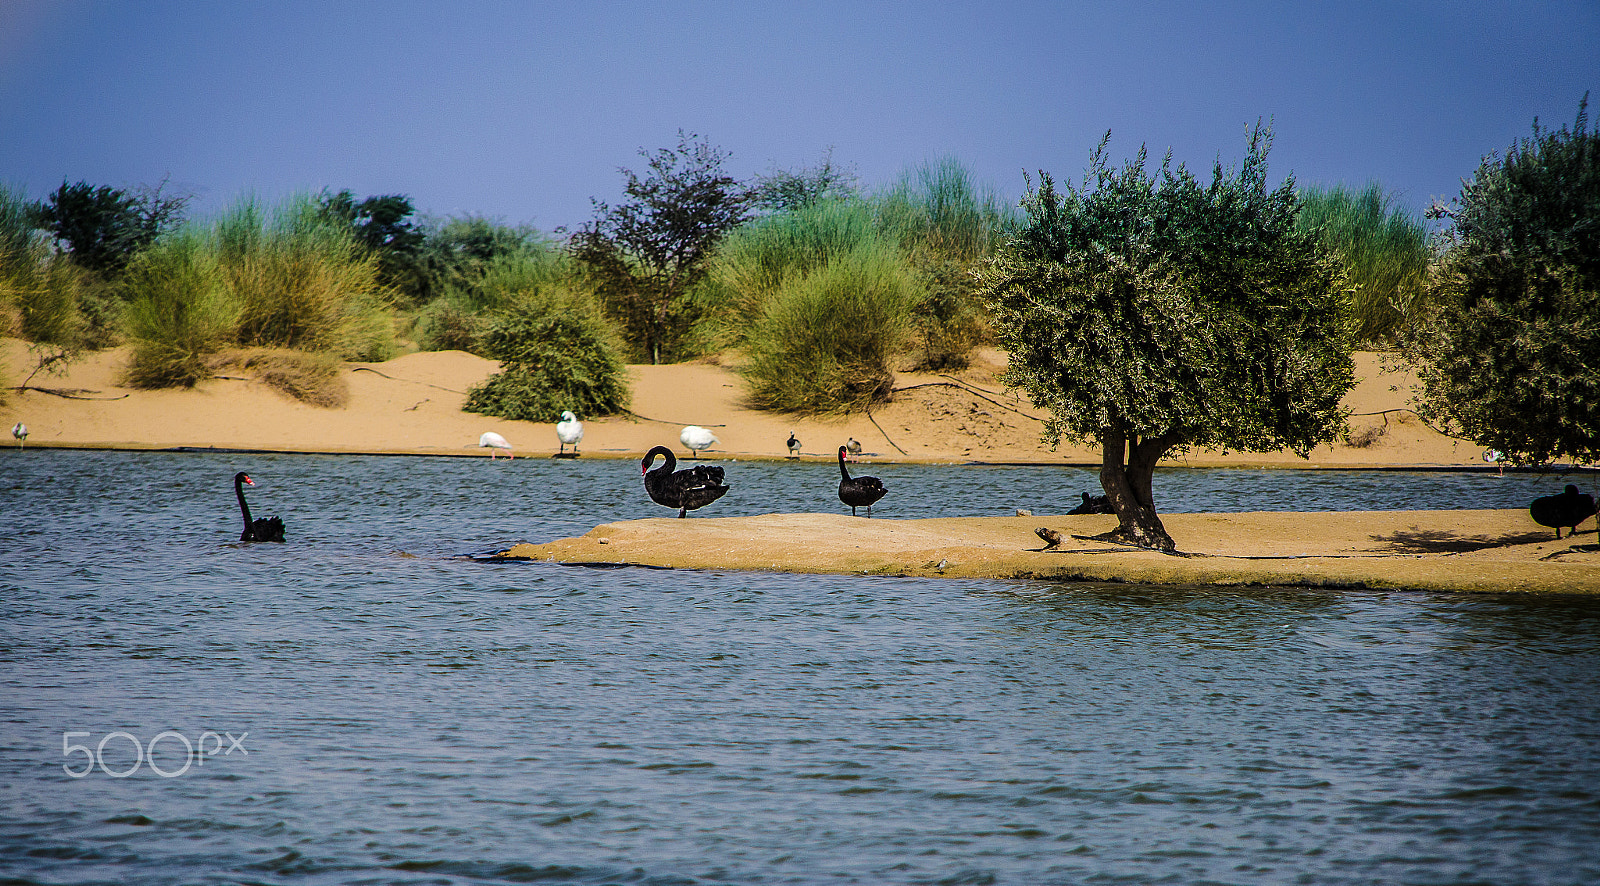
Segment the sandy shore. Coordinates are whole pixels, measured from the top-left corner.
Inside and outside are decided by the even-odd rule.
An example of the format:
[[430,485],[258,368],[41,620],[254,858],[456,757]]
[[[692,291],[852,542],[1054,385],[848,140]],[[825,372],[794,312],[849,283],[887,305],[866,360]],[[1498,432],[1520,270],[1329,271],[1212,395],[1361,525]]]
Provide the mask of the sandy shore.
[[[187,447],[313,452],[488,456],[475,445],[485,430],[503,434],[521,455],[547,456],[558,450],[553,425],[510,421],[461,412],[465,391],[498,370],[497,363],[462,352],[416,353],[378,364],[347,364],[343,374],[351,392],[348,406],[330,410],[299,403],[257,381],[240,377],[210,379],[192,390],[138,391],[118,386],[127,350],[114,349],[87,356],[62,376],[35,376],[31,390],[12,392],[0,410],[0,424],[27,423],[30,445],[143,449]],[[707,458],[782,458],[791,430],[801,441],[805,458],[831,459],[838,445],[856,438],[874,460],[1098,465],[1098,449],[1071,445],[1052,451],[1038,440],[1045,413],[1020,396],[1005,393],[997,378],[1004,355],[987,351],[971,369],[950,375],[900,374],[895,401],[871,413],[838,420],[801,420],[744,408],[740,377],[724,367],[702,363],[630,367],[634,416],[586,420],[581,452],[590,457],[637,457],[657,443],[675,447],[681,426],[695,423],[712,429],[720,441]],[[1403,372],[1384,372],[1376,354],[1357,355],[1359,383],[1344,402],[1352,411],[1351,440],[1317,448],[1308,461],[1289,453],[1190,452],[1170,462],[1197,466],[1352,467],[1423,466],[1483,467],[1480,448],[1434,433],[1407,411],[1413,379]],[[23,382],[32,364],[24,342],[0,339],[0,360],[14,385]]]
[[[1024,577],[1175,584],[1254,584],[1479,591],[1600,593],[1600,561],[1592,518],[1576,539],[1557,541],[1522,510],[1281,514],[1164,514],[1186,558],[1069,539],[1110,529],[1113,517],[958,518],[930,520],[871,520],[824,514],[787,514],[721,519],[654,519],[604,525],[579,538],[514,548],[505,555],[532,559],[702,568],[989,577]],[[497,370],[496,363],[461,352],[419,353],[378,364],[346,364],[349,404],[336,410],[307,406],[249,378],[217,378],[188,391],[136,391],[118,385],[126,351],[118,349],[90,355],[59,376],[39,376],[0,406],[0,428],[26,422],[29,446],[147,449],[183,447],[305,452],[489,456],[475,444],[483,431],[498,431],[524,456],[548,456],[558,450],[553,425],[499,420],[460,411],[466,390]],[[990,351],[969,370],[949,375],[901,374],[894,402],[865,415],[836,420],[799,420],[744,408],[739,377],[724,367],[705,363],[630,367],[636,416],[587,420],[581,449],[585,457],[637,458],[655,444],[675,447],[682,424],[711,427],[721,440],[703,459],[783,458],[791,431],[802,441],[804,458],[831,460],[838,444],[855,437],[870,460],[1098,465],[1098,451],[1083,447],[1047,448],[1038,441],[1044,413],[998,384],[1004,356]],[[1478,447],[1434,433],[1407,411],[1414,381],[1407,373],[1385,371],[1378,355],[1359,354],[1357,386],[1344,403],[1354,414],[1350,439],[1319,448],[1305,461],[1288,452],[1231,454],[1197,450],[1170,461],[1186,465],[1339,468],[1407,467],[1485,469]],[[21,384],[33,362],[23,342],[3,340],[0,352],[12,384]],[[1043,551],[1032,529],[1044,524],[1070,537],[1060,550]]]
[[[1524,510],[1315,513],[1175,514],[1162,516],[1183,552],[1182,557],[1075,538],[1105,532],[1117,524],[1112,516],[1001,517],[888,520],[810,513],[724,518],[655,518],[600,525],[581,537],[516,546],[500,554],[502,558],[706,569],[734,569],[874,575],[1039,579],[1177,585],[1256,585],[1467,592],[1600,593],[1600,549],[1594,529],[1557,541],[1551,531],[1535,524]],[[1032,530],[1040,525],[1056,529],[1066,538],[1058,549],[1048,550]]]

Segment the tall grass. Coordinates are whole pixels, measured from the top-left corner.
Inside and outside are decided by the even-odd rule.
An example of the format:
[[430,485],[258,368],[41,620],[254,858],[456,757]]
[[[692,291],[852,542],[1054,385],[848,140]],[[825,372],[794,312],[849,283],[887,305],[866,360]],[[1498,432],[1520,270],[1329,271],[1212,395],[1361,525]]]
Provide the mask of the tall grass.
[[135,258],[125,273],[125,285],[133,296],[124,313],[125,329],[134,346],[125,370],[127,384],[140,388],[190,387],[213,374],[207,358],[232,341],[238,314],[237,301],[228,290],[214,245],[201,231],[188,230],[167,236]]
[[420,312],[417,323],[421,347],[426,350],[458,349],[481,353],[483,339],[493,318],[534,293],[583,290],[577,270],[568,255],[541,241],[535,241],[518,248],[495,255],[473,268],[472,273],[454,276],[443,286],[443,293]]
[[1301,207],[1297,224],[1304,230],[1318,230],[1324,243],[1336,253],[1345,264],[1353,290],[1350,296],[1358,343],[1371,347],[1388,347],[1420,307],[1430,255],[1425,224],[1417,214],[1395,205],[1393,198],[1374,182],[1357,192],[1341,187],[1328,188],[1312,187],[1300,191]]
[[79,306],[85,288],[85,275],[71,263],[51,253],[46,235],[35,227],[31,205],[19,190],[0,182],[0,314],[0,334],[14,334],[33,342],[74,350],[84,343],[87,323]]
[[871,253],[883,260],[903,261],[897,244],[879,228],[873,207],[859,200],[842,200],[812,203],[789,212],[768,216],[737,229],[724,240],[707,276],[693,295],[703,316],[695,337],[702,350],[712,351],[743,346],[751,328],[781,290],[812,273],[853,255]]
[[991,189],[977,184],[964,164],[955,158],[945,157],[914,166],[903,172],[896,184],[878,198],[878,210],[882,227],[897,238],[906,249],[936,254],[949,260],[971,263],[987,255],[1001,238],[1018,223],[1017,212]]
[[744,340],[745,363],[739,368],[748,385],[749,400],[758,408],[806,414],[828,414],[863,409],[888,398],[893,388],[890,360],[904,347],[910,330],[910,313],[919,296],[915,276],[894,251],[858,248],[807,274],[787,276],[750,328]]
[[[209,222],[193,223],[162,240],[132,265],[123,282],[129,301],[124,329],[135,344],[128,371],[129,382],[142,387],[190,386],[210,373],[208,356],[227,347],[291,349],[336,359],[383,360],[395,354],[393,318],[375,260],[353,242],[347,233],[320,221],[311,198],[302,194],[267,210],[249,196]],[[328,402],[326,396],[312,393],[300,399]],[[296,384],[283,387],[300,397]]]

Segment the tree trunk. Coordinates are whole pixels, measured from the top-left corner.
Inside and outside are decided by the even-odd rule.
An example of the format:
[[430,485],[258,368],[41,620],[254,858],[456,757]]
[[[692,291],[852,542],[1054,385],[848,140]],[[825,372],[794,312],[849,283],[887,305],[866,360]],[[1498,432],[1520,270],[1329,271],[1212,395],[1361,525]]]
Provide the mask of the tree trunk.
[[1152,492],[1153,472],[1157,462],[1170,445],[1163,437],[1144,438],[1128,437],[1121,429],[1113,428],[1102,432],[1102,465],[1100,475],[1101,484],[1109,503],[1119,518],[1119,528],[1098,538],[1119,543],[1130,544],[1162,551],[1174,551],[1176,546],[1156,513]]

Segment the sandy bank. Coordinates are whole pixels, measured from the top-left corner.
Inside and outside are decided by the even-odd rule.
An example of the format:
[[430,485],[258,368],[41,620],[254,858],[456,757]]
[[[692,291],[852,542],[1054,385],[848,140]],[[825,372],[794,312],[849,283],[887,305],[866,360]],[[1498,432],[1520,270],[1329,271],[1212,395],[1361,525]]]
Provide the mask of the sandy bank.
[[[484,431],[500,432],[523,455],[546,456],[558,450],[553,425],[501,420],[460,411],[467,390],[498,370],[497,363],[458,351],[410,354],[381,364],[347,363],[342,373],[351,390],[348,406],[330,410],[299,403],[251,378],[215,378],[188,390],[140,391],[119,386],[128,351],[118,348],[85,356],[62,376],[37,376],[30,384],[43,390],[12,391],[0,410],[0,426],[22,421],[31,429],[28,445],[142,449],[188,447],[302,452],[488,455],[475,444]],[[1098,449],[1069,445],[1053,451],[1039,442],[1044,413],[1022,397],[1004,392],[997,378],[1005,356],[984,351],[971,369],[949,375],[900,374],[895,401],[871,413],[836,420],[800,419],[745,408],[742,381],[726,367],[698,363],[628,368],[638,416],[587,420],[582,452],[589,457],[637,457],[657,443],[677,446],[681,425],[697,424],[711,428],[721,440],[705,458],[782,458],[791,430],[802,442],[806,459],[831,459],[837,446],[855,437],[874,460],[1098,465]],[[1357,354],[1358,385],[1344,401],[1353,414],[1351,440],[1317,448],[1308,462],[1288,452],[1228,454],[1199,450],[1171,460],[1173,464],[1293,467],[1483,466],[1478,447],[1435,434],[1406,411],[1414,380],[1406,373],[1385,373],[1376,354]],[[0,339],[0,361],[12,384],[21,384],[32,364],[25,342]]]
[[[809,513],[726,518],[658,518],[603,524],[582,536],[536,545],[520,544],[498,555],[504,558],[685,568],[880,575],[1043,579],[1181,585],[1266,585],[1473,592],[1600,593],[1600,548],[1591,519],[1577,537],[1556,540],[1552,531],[1533,523],[1524,510],[1315,513],[1170,514],[1162,518],[1186,555],[1176,556],[1071,538],[1104,532],[1116,525],[1112,516],[989,517],[892,520]],[[1032,530],[1040,525],[1056,529],[1067,537],[1058,550],[1046,550]]]

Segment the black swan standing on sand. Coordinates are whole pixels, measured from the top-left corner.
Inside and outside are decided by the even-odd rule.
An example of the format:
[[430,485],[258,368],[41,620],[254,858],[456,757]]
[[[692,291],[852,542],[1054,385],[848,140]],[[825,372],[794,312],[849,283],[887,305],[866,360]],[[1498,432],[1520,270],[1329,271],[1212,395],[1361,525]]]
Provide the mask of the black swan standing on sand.
[[840,446],[838,452],[839,465],[842,478],[839,485],[839,497],[842,502],[852,507],[852,516],[856,516],[856,507],[866,507],[870,519],[872,505],[884,497],[887,491],[878,478],[872,477],[863,477],[851,478],[845,465],[849,459],[847,446]]
[[281,518],[275,516],[252,520],[250,512],[243,491],[245,485],[255,486],[254,481],[244,472],[237,472],[234,478],[236,495],[242,515],[244,526],[240,541],[284,542],[284,524]]
[[1535,522],[1541,525],[1555,528],[1557,540],[1561,538],[1561,527],[1571,526],[1575,535],[1577,525],[1596,513],[1596,504],[1592,495],[1580,493],[1575,485],[1567,484],[1562,494],[1546,496],[1535,499],[1530,506],[1530,515]]
[[[650,450],[642,460],[641,467],[645,488],[651,500],[666,507],[679,509],[678,518],[684,518],[688,510],[698,509],[718,499],[730,489],[724,482],[724,469],[719,466],[701,465],[675,472],[676,459],[669,447],[657,446]],[[652,471],[650,467],[658,454],[665,457],[664,465]]]

